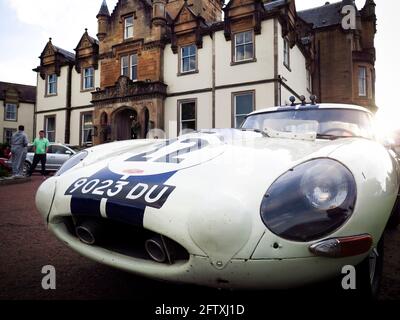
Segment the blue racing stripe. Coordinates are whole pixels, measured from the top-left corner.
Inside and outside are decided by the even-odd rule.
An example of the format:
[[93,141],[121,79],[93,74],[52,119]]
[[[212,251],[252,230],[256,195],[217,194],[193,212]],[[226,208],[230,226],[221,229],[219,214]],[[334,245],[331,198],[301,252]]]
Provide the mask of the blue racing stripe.
[[[174,191],[175,187],[164,185],[177,171],[174,171],[156,175],[142,176],[130,176],[126,179],[122,180],[123,176],[115,173],[106,168],[87,178],[82,178],[78,180],[66,191],[65,195],[72,195],[71,204],[71,213],[76,216],[80,216],[101,217],[100,206],[102,199],[107,199],[106,210],[107,218],[141,227],[143,226],[144,212],[148,206],[159,209],[167,200],[170,194]],[[124,185],[116,196],[108,197],[106,190],[102,190],[102,195],[92,193],[93,189],[87,187],[87,184],[96,180],[100,181],[96,185],[107,182],[120,183]],[[147,194],[150,198],[155,197],[156,201],[150,203],[146,201],[144,195],[134,200],[132,198],[144,189],[139,187],[136,194],[131,192],[138,184],[145,185],[147,189]],[[75,186],[80,181],[85,182],[79,187]],[[116,189],[114,184],[110,190]],[[91,192],[86,192],[85,186]]]

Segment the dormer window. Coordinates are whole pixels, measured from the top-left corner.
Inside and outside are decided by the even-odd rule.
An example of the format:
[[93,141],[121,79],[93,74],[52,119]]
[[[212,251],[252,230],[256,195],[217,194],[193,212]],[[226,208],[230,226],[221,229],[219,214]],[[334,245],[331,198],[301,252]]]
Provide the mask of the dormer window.
[[234,62],[239,62],[248,61],[254,59],[254,36],[253,31],[247,31],[245,32],[241,32],[234,35]]
[[124,39],[128,39],[133,38],[133,20],[133,15],[125,18],[124,23]]
[[15,104],[6,104],[5,107],[5,114],[4,120],[7,121],[17,121],[17,105]]
[[47,95],[56,95],[57,93],[57,75],[55,74],[50,74],[52,75],[48,75],[47,82]]
[[83,90],[87,90],[94,89],[94,68],[92,67],[88,67],[90,68],[84,68],[83,77],[84,77],[83,82]]
[[197,49],[195,45],[188,45],[190,46],[185,46],[181,48],[181,73],[185,73],[192,72],[196,71],[197,67]]

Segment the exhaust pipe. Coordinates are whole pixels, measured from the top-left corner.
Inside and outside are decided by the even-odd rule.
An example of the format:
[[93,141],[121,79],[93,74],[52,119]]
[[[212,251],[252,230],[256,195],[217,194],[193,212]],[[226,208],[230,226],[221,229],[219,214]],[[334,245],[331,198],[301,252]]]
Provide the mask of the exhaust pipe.
[[171,240],[161,235],[160,236],[154,237],[150,239],[145,242],[145,248],[150,257],[155,261],[160,263],[164,263],[166,262],[172,265],[174,263],[176,252],[174,244]]
[[169,250],[166,244],[164,237],[160,236],[159,237],[155,237],[150,239],[145,242],[145,248],[150,257],[155,261],[161,263],[167,262],[168,261],[171,265],[172,263],[172,258],[170,254]]
[[85,220],[76,226],[75,230],[77,235],[81,242],[82,242],[88,245],[92,245],[96,244],[101,240],[102,236],[104,230],[102,225],[99,221],[93,220]]

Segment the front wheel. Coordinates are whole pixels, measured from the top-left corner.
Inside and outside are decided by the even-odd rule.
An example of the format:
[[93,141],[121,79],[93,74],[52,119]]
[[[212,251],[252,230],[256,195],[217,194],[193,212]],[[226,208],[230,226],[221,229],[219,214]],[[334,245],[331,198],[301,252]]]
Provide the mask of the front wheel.
[[372,251],[368,257],[356,267],[356,277],[357,289],[358,295],[363,298],[367,298],[375,300],[379,297],[381,282],[383,273],[384,253],[384,237],[383,235],[377,246]]
[[398,197],[397,199],[394,207],[390,218],[387,224],[387,228],[390,230],[396,229],[399,226],[400,222],[400,198]]

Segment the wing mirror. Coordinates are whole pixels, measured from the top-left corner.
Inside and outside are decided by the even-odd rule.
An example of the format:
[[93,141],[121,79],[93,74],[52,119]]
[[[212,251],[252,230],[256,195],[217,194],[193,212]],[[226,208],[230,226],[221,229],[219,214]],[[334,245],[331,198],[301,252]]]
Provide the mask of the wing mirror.
[[67,155],[72,155],[73,154],[72,151],[68,150],[65,152]]

